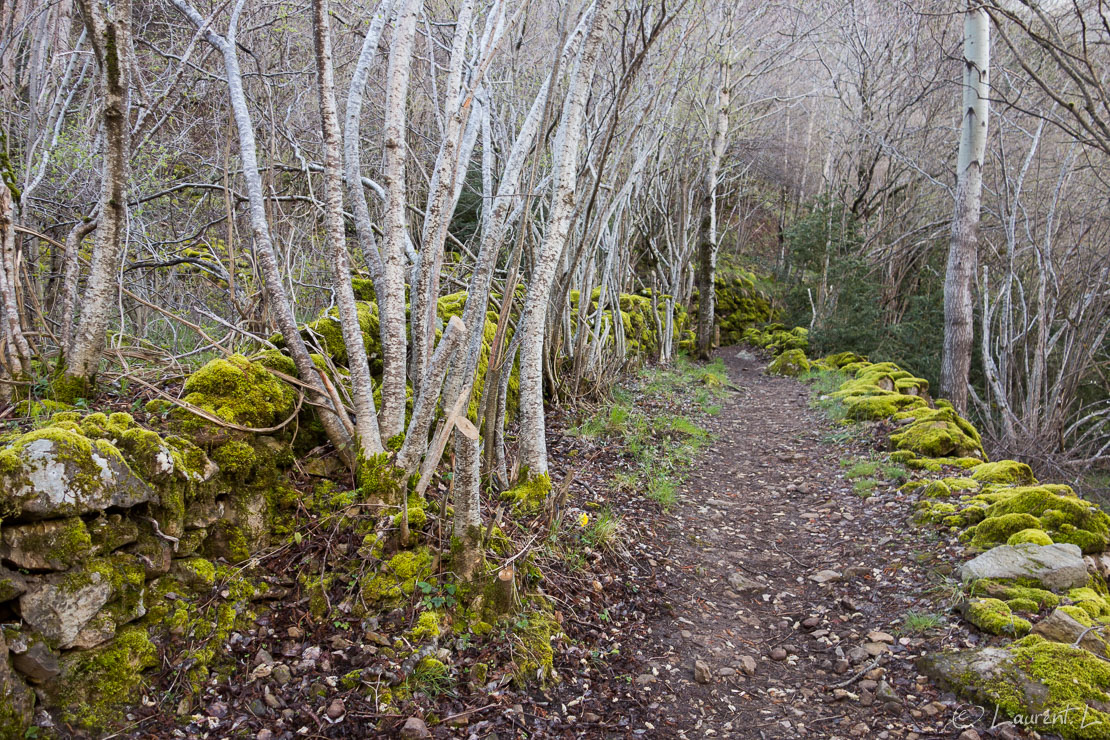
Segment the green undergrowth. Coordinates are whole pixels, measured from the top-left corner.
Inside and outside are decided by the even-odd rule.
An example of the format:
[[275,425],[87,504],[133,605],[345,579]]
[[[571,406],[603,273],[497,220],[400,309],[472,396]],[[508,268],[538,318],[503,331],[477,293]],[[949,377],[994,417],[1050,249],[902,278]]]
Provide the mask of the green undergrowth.
[[627,490],[639,492],[665,509],[674,505],[691,464],[712,438],[703,426],[705,418],[719,412],[729,384],[727,371],[720,360],[702,365],[680,356],[672,365],[655,367],[641,371],[634,383],[614,391],[611,403],[585,417],[568,433],[588,439],[619,444],[627,464],[615,474],[616,485]]

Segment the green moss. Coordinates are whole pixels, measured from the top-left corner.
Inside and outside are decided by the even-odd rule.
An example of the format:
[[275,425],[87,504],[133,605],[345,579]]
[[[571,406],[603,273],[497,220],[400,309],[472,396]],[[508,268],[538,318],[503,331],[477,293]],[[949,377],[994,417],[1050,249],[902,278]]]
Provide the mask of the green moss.
[[424,611],[419,616],[415,625],[408,635],[413,642],[420,642],[426,640],[433,640],[437,638],[443,633],[440,624],[440,614],[434,611]]
[[941,498],[948,498],[952,496],[952,491],[948,484],[940,480],[934,480],[928,482],[924,487],[920,495],[924,498],[940,499]]
[[1016,514],[1024,514],[1039,519],[1034,528],[1044,529],[1056,543],[1069,543],[1077,545],[1087,554],[1103,551],[1110,540],[1110,517],[1093,504],[1073,496],[1057,495],[1045,486],[1005,489],[995,492],[999,499],[987,509],[987,518],[980,527],[991,519]]
[[138,690],[142,684],[142,671],[157,664],[157,653],[144,628],[129,627],[121,630],[116,639],[103,648],[72,653],[63,658],[61,689],[57,698],[63,720],[95,733],[107,728],[120,719],[122,709],[136,700]]
[[418,581],[427,581],[433,576],[432,567],[434,560],[432,552],[427,547],[419,547],[413,550],[399,552],[383,565],[379,572],[363,578],[361,585],[361,593],[369,603],[395,603],[412,594]]
[[1094,624],[1091,614],[1085,609],[1078,605],[1064,605],[1057,608],[1062,612],[1068,615],[1078,622],[1084,627],[1092,627]]
[[975,526],[971,543],[974,548],[985,550],[1004,543],[1013,535],[1024,530],[1040,528],[1040,523],[1038,519],[1030,514],[1014,512],[995,516],[990,516]]
[[1007,539],[1006,544],[1011,545],[1015,545],[1025,543],[1031,543],[1044,546],[1053,544],[1052,538],[1046,533],[1038,528],[1031,528],[1022,530],[1013,534]]
[[973,582],[969,589],[969,594],[973,596],[994,595],[1006,601],[1014,600],[1033,601],[1039,609],[1044,608],[1056,608],[1060,602],[1060,597],[1052,592],[1033,585],[1028,585],[1018,582],[999,580],[983,579]]
[[1037,680],[1047,688],[1047,696],[1038,691],[1038,706],[1034,707],[1012,695],[1000,693],[999,707],[1008,714],[1031,714],[1030,709],[1050,720],[1053,724],[1043,725],[1044,729],[1068,738],[1110,738],[1110,714],[1095,708],[1110,706],[1110,695],[1106,692],[1110,684],[1110,665],[1084,650],[1046,640],[1038,635],[1030,635],[1010,645],[1008,649],[1014,656],[1014,666],[1024,674]]
[[1029,599],[1016,598],[1008,600],[1004,603],[1014,612],[1035,613],[1040,609],[1036,601]]
[[975,481],[985,484],[992,483],[1010,485],[1036,485],[1037,482],[1029,465],[1011,460],[1004,460],[1000,461],[984,463],[972,469],[971,476]]
[[220,446],[213,452],[212,459],[216,462],[224,476],[242,481],[248,480],[254,471],[258,461],[255,451],[249,444],[236,440],[231,440]]
[[907,427],[891,436],[891,441],[895,448],[912,451],[919,456],[935,458],[950,457],[975,457],[981,459],[985,457],[980,436],[973,426],[951,409],[940,408],[933,410],[925,408],[919,408],[914,410],[901,412],[900,417],[914,419]]
[[[226,421],[249,427],[264,428],[274,426],[285,420],[293,410],[295,394],[290,386],[278,380],[259,363],[253,363],[240,355],[233,355],[229,358],[212,360],[186,380],[184,388],[186,395],[184,400]],[[183,420],[195,426],[202,426],[207,423],[183,409],[177,409]]]
[[517,624],[523,626],[514,633],[514,645],[520,649],[515,658],[516,666],[514,677],[518,684],[522,686],[536,680],[542,685],[546,685],[556,678],[553,666],[553,652],[552,643],[561,632],[561,626],[547,613],[540,611],[526,612]]
[[1067,593],[1067,598],[1074,603],[1074,605],[1084,610],[1090,617],[1095,618],[1106,616],[1110,616],[1110,606],[1104,597],[1091,588],[1086,587],[1082,588],[1072,589]]
[[526,514],[534,514],[542,511],[546,503],[547,497],[551,490],[551,480],[547,473],[534,476],[529,475],[528,470],[522,470],[520,479],[516,485],[501,494],[502,499],[511,502],[513,510]]
[[1031,625],[1027,620],[1014,616],[1009,606],[1001,600],[992,598],[972,599],[965,608],[964,615],[966,619],[980,629],[991,634],[1002,635],[1023,635],[1029,632]]
[[766,369],[769,374],[781,375],[791,377],[797,377],[811,370],[811,364],[802,350],[798,349],[792,349],[784,352],[774,359]]

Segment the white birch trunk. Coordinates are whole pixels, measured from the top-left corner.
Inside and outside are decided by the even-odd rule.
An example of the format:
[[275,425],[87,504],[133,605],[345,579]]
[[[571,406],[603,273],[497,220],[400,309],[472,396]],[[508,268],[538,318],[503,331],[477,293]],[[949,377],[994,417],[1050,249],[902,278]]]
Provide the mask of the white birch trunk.
[[345,115],[344,146],[344,161],[347,186],[360,246],[367,261],[377,290],[382,272],[382,267],[361,175],[361,153],[360,126],[364,92],[382,33],[394,9],[394,0],[383,0],[375,12],[363,42],[348,93]]
[[310,385],[312,400],[319,408],[320,419],[327,435],[348,465],[353,466],[357,458],[345,422],[337,415],[347,413],[342,409],[336,408],[326,393],[317,382],[318,371],[310,356],[302,338],[285,288],[268,224],[263,187],[258,165],[255,135],[243,85],[235,38],[239,15],[246,0],[239,0],[233,8],[226,38],[214,32],[199,13],[184,0],[171,0],[176,8],[199,29],[204,29],[205,39],[223,55],[230,100],[239,140],[240,157],[247,193],[255,256],[270,309],[303,382]]
[[407,101],[417,17],[423,0],[399,0],[400,4],[394,26],[387,75],[384,133],[385,161],[383,179],[386,192],[381,287],[378,293],[383,360],[382,401],[380,428],[383,438],[387,439],[403,432],[406,400],[406,374],[407,344],[405,315],[406,177],[406,162],[407,152],[405,140]]
[[544,474],[548,470],[543,401],[543,345],[549,297],[557,266],[567,239],[574,213],[578,153],[587,94],[594,73],[599,49],[615,0],[598,0],[589,30],[571,75],[562,118],[553,149],[555,168],[550,214],[544,239],[538,251],[526,298],[519,329],[522,339],[520,354],[521,463],[528,466],[530,475]]
[[126,190],[129,167],[130,132],[128,126],[130,67],[126,62],[131,42],[131,2],[127,0],[102,8],[99,0],[78,0],[100,72],[100,88],[103,99],[102,128],[105,142],[98,222],[87,287],[82,306],[80,319],[65,357],[65,375],[89,383],[95,375],[105,346],[109,314],[118,291],[117,278],[124,251],[124,232],[127,220],[127,203]]
[[957,172],[956,202],[947,265],[944,292],[945,329],[940,382],[940,391],[961,414],[966,412],[971,355],[973,343],[973,305],[972,286],[975,279],[983,170],[989,112],[989,70],[990,18],[984,9],[971,6],[969,1],[964,16],[964,59],[962,119]]
[[[335,88],[328,0],[313,0],[314,36],[321,115],[324,136],[325,204],[325,226],[334,274],[333,283],[344,342],[347,351],[359,452],[364,459],[383,452],[373,396],[373,387],[351,279],[343,218],[343,183],[340,128],[335,99]],[[360,178],[355,185],[361,190]]]

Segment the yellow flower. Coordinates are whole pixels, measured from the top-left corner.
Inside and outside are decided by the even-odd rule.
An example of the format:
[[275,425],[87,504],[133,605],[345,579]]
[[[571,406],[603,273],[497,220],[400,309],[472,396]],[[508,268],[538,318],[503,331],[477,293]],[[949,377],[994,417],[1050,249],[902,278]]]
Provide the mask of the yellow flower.
[[582,513],[579,519],[579,526],[585,528],[589,521],[589,517],[587,513]]

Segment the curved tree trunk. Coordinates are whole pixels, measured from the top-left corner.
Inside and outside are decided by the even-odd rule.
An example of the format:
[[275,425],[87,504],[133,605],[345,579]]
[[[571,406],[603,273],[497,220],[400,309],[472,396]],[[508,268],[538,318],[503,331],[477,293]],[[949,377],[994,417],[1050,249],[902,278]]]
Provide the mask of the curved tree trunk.
[[64,356],[64,374],[79,384],[72,391],[79,394],[77,387],[93,381],[105,346],[109,314],[118,290],[118,275],[124,252],[123,235],[127,220],[127,203],[126,190],[129,168],[130,135],[128,114],[129,106],[130,66],[127,55],[131,45],[131,2],[123,0],[102,8],[99,0],[78,0],[100,73],[100,88],[103,99],[102,125],[105,145],[97,226],[89,276],[79,322],[73,334],[73,339]]

